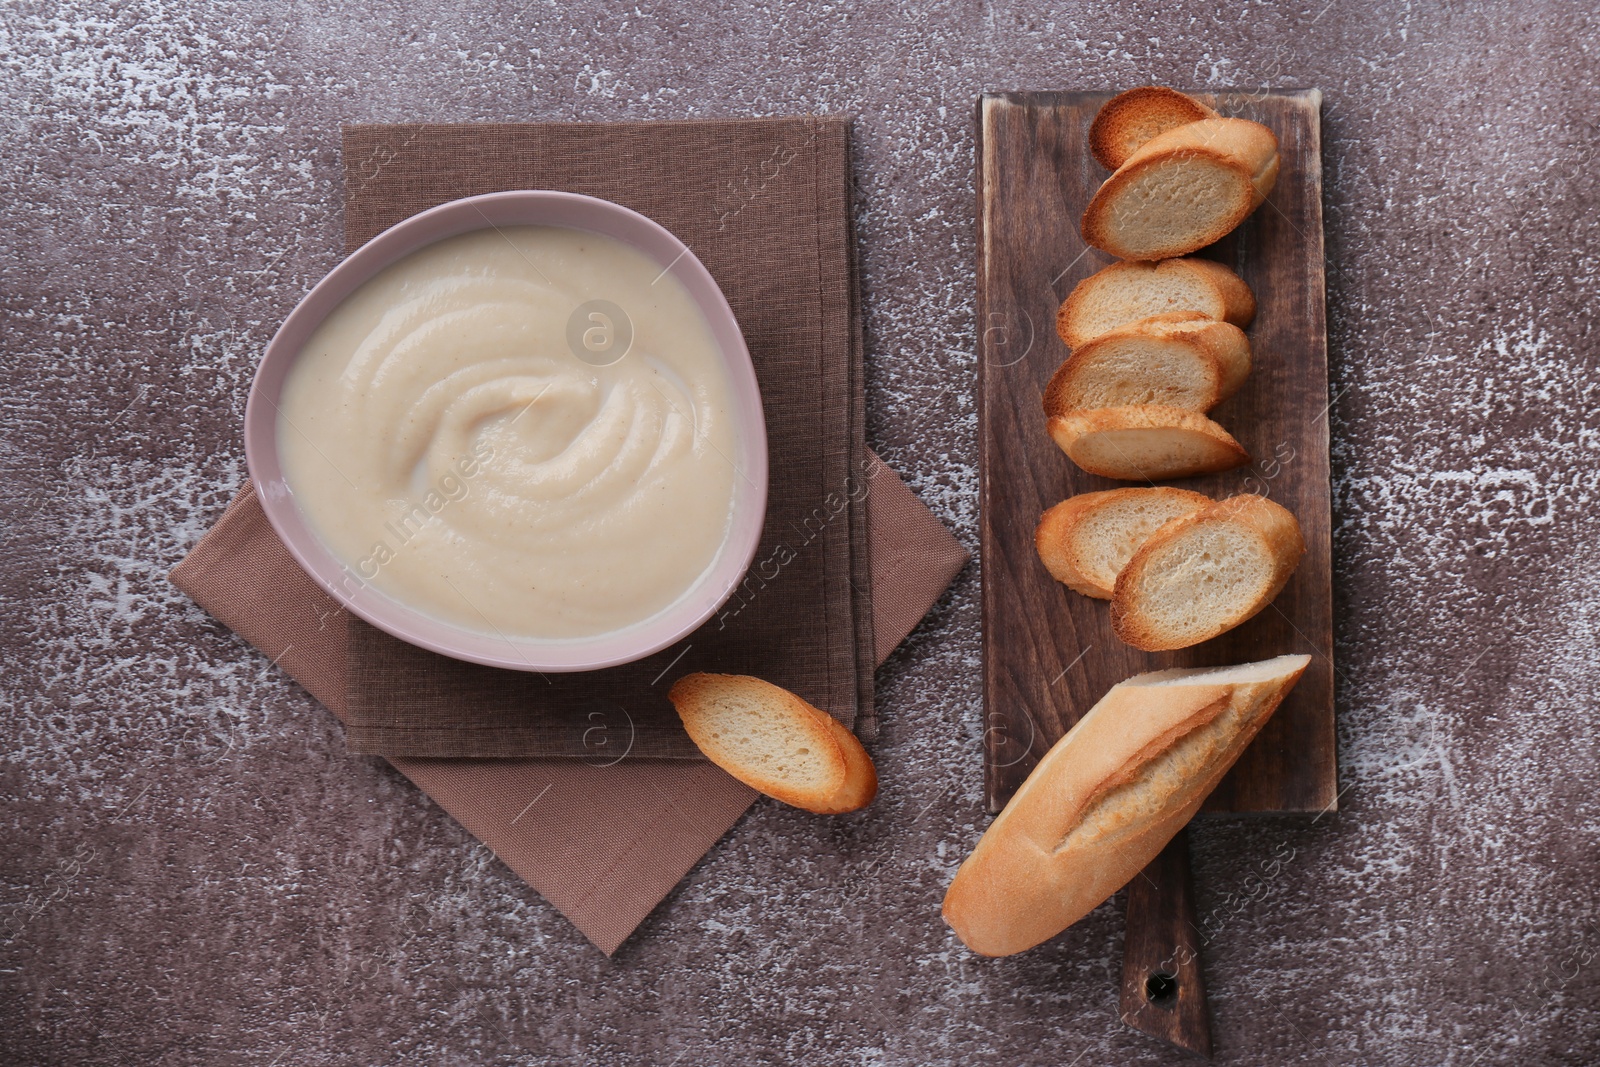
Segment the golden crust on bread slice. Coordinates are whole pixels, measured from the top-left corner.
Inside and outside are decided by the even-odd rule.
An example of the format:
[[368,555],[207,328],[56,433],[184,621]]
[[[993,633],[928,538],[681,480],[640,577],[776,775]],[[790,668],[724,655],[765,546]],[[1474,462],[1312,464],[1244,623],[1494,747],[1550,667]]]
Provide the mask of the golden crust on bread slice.
[[1200,120],[1168,130],[1143,144],[1105,181],[1093,197],[1082,219],[1084,241],[1113,255],[1129,260],[1158,260],[1187,255],[1221,239],[1239,225],[1269,194],[1279,171],[1278,142],[1270,128],[1236,117]]
[[1153,316],[1172,313],[1190,313],[1245,328],[1252,322],[1257,307],[1251,289],[1228,266],[1194,256],[1153,262],[1122,261],[1110,265],[1079,282],[1057,310],[1057,334],[1072,351],[1110,331]]
[[1049,418],[1048,427],[1053,440],[1079,466],[1090,473],[1121,480],[1150,481],[1185,477],[1235,468],[1251,461],[1247,451],[1223,428],[1199,412],[1165,405],[1135,405],[1075,411]]
[[1219,117],[1217,112],[1197,99],[1172,89],[1159,86],[1144,86],[1128,90],[1112,98],[1098,112],[1090,127],[1089,142],[1091,155],[1109,170],[1116,170],[1140,147],[1154,137],[1172,128],[1203,119]]
[[1052,576],[1075,591],[1099,599],[1111,599],[1117,575],[1145,540],[1168,522],[1209,506],[1213,500],[1202,494],[1174,487],[1130,487],[1076,495],[1044,511],[1035,533],[1035,549]]
[[792,806],[823,814],[837,814],[862,808],[876,796],[877,780],[873,762],[853,733],[831,716],[783,688],[751,676],[697,673],[681,677],[667,694],[691,738],[709,760],[752,788]]
[[1234,394],[1247,376],[1251,365],[1249,341],[1237,326],[1182,311],[1141,320],[1105,333],[1073,352],[1052,377],[1042,397],[1046,416],[1061,415],[1074,410],[1148,404],[1175,406],[1205,412]]
[[1145,540],[1116,577],[1111,606],[1113,632],[1124,642],[1149,652],[1188,647],[1222,634],[1258,614],[1279,594],[1304,556],[1306,547],[1298,521],[1287,509],[1263,496],[1242,493],[1167,523]]

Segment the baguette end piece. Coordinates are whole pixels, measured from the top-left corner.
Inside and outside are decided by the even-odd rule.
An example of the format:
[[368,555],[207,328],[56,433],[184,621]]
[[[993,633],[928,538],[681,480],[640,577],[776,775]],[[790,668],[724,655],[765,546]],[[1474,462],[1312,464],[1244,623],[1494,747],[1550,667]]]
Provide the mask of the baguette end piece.
[[994,957],[1014,954],[1046,941],[1086,915],[1139,873],[1189,820],[1304,673],[1311,657],[1298,655],[1231,667],[1171,670],[1136,676],[1112,688],[1043,758],[960,867],[944,898],[941,914],[962,941],[977,954]]

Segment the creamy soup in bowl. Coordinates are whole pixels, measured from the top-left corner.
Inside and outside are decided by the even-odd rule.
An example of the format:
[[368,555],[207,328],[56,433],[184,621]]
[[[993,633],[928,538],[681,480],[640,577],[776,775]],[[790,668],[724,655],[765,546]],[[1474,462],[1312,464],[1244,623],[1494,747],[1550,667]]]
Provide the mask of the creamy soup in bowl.
[[641,658],[695,629],[728,597],[753,558],[766,501],[765,435],[753,370],[727,303],[692,253],[650,220],[604,201],[558,193],[507,193],[460,201],[417,216],[373,240],[314,289],[275,338],[253,389],[246,421],[249,464],[270,520],[301,564],[355,613],[406,640],[448,655],[517,669],[583,670]]

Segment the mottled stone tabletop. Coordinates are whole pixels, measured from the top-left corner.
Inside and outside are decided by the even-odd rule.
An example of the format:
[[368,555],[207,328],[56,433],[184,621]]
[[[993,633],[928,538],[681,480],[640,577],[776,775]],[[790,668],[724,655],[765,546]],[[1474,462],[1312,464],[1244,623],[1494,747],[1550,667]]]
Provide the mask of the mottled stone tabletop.
[[999,962],[972,957],[936,918],[942,888],[986,821],[982,809],[976,564],[880,673],[882,797],[866,814],[827,822],[765,802],[754,808],[610,960],[383,762],[345,754],[336,722],[278,669],[188,602],[165,578],[244,478],[239,423],[254,362],[282,316],[340,255],[338,128],[342,122],[630,119],[852,113],[868,338],[869,439],[975,551],[973,112],[976,94],[995,88],[1314,86],[1324,91],[1342,810],[1326,818],[1205,821],[1193,834],[1219,1063],[1586,1064],[1600,1061],[1599,734],[1600,535],[1595,282],[1600,273],[1595,107],[1600,25],[1590,4],[1535,0],[1515,5],[1139,2],[1058,5],[799,3],[329,5],[131,0],[125,3],[8,3],[0,13],[0,412],[0,907],[0,1062],[7,1064],[1158,1064],[1181,1058],[1116,1021],[1122,909],[1108,905],[1042,949]]

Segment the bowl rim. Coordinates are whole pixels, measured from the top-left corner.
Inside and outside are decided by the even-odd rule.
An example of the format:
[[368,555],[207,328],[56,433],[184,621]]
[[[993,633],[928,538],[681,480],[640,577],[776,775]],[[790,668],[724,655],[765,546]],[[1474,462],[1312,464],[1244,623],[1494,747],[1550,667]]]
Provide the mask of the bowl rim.
[[[352,614],[407,643],[459,660],[512,670],[558,673],[595,670],[637,661],[662,650],[701,627],[728,601],[753,562],[764,528],[769,472],[766,426],[755,370],[739,325],[720,287],[691,248],[659,223],[632,209],[602,198],[553,190],[516,190],[465,197],[432,207],[391,226],[345,257],[300,299],[269,341],[252,381],[244,417],[245,463],[266,517],[289,553],[316,583]],[[307,523],[284,476],[277,447],[278,405],[283,383],[315,329],[354,291],[403,257],[442,240],[480,230],[529,225],[559,226],[613,236],[648,256],[681,281],[702,311],[720,348],[732,388],[738,458],[733,511],[726,537],[708,568],[684,594],[651,617],[618,630],[582,638],[536,639],[484,633],[439,619],[379,591],[334,555]]]

